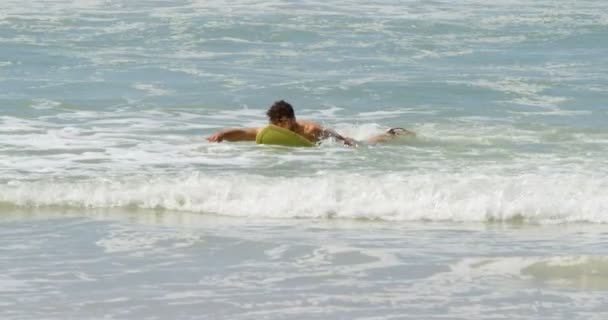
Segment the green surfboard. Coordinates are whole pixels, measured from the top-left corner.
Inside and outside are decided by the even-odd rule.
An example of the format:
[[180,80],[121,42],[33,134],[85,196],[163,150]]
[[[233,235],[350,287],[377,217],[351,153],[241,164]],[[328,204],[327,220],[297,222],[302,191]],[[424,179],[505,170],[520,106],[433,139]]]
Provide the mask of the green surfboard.
[[304,137],[303,137],[292,131],[273,125],[268,125],[268,126],[259,131],[256,137],[256,144],[277,145],[293,147],[312,147],[316,145]]

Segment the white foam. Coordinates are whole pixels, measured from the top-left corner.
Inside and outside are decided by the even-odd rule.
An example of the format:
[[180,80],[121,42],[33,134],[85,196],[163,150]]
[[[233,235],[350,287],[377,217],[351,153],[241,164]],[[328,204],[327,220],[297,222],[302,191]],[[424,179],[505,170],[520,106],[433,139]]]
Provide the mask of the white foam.
[[319,176],[307,177],[273,178],[253,175],[217,176],[198,174],[176,178],[126,179],[118,181],[98,180],[68,183],[52,182],[20,182],[0,186],[0,201],[20,206],[68,206],[101,208],[124,207],[154,208],[242,216],[280,218],[303,217],[317,218],[322,217],[358,218],[391,220],[476,221],[521,219],[542,223],[559,223],[573,221],[608,222],[608,184],[605,176],[553,175],[547,176],[528,174],[516,176],[497,176],[446,174],[407,175],[395,174],[375,176],[354,174],[339,175],[325,173]]
[[[556,110],[558,105],[568,100],[568,98],[559,96],[553,96],[541,93],[549,88],[549,84],[542,84],[537,82],[533,82],[525,78],[511,77],[505,77],[505,78],[494,80],[477,80],[466,84],[481,88],[485,88],[505,93],[511,95],[512,97],[509,101],[513,103]],[[448,81],[448,83],[464,83],[460,81]]]
[[469,40],[470,41],[475,43],[494,44],[508,44],[506,43],[513,44],[523,42],[525,42],[528,38],[524,35],[515,35],[511,36],[489,36],[477,38]]
[[46,110],[55,108],[61,105],[61,103],[57,101],[50,100],[44,99],[35,99],[32,104],[31,107],[38,110]]
[[137,83],[133,85],[133,88],[146,92],[148,96],[162,96],[167,95],[173,93],[173,91],[161,88],[159,85],[153,84]]
[[466,258],[451,266],[451,271],[446,274],[438,274],[436,278],[460,278],[469,280],[481,278],[495,278],[500,277],[517,278],[523,280],[539,281],[549,285],[564,287],[572,287],[584,289],[598,289],[605,290],[608,286],[606,279],[608,275],[608,259],[603,256],[595,256],[583,255],[585,256],[516,257]]
[[109,26],[102,29],[101,29],[103,33],[117,33],[134,32],[144,30],[146,26],[146,24],[141,22],[133,23],[127,23],[123,21],[121,21]]
[[205,75],[205,72],[193,66],[191,67],[187,67],[184,66],[180,67],[165,67],[165,69],[170,71],[179,72],[198,77],[201,77]]
[[152,251],[158,253],[159,250],[164,250],[157,246],[157,242],[165,242],[170,241],[174,244],[168,248],[177,248],[190,246],[200,241],[200,236],[186,232],[181,232],[177,233],[168,231],[164,233],[156,231],[152,232],[125,230],[112,230],[108,236],[96,242],[97,245],[103,248],[105,252],[109,253],[122,252],[132,252],[138,256],[146,252]]
[[462,49],[464,50],[450,51],[440,51],[424,50],[420,50],[420,52],[412,57],[413,59],[417,60],[430,58],[432,59],[436,59],[446,57],[450,57],[466,55],[473,53],[473,49]]

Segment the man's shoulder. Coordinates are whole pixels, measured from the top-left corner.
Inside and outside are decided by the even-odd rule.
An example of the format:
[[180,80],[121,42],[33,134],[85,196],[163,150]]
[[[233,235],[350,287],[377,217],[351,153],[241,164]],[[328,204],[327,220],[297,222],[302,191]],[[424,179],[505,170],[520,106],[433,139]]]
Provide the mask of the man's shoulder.
[[316,122],[304,120],[297,120],[298,124],[306,128],[307,129],[322,129],[322,126]]

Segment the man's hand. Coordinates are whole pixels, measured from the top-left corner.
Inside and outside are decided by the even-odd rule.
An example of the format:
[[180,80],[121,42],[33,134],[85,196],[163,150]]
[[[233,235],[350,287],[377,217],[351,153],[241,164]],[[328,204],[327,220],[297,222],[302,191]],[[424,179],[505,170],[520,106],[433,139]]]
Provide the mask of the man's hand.
[[353,147],[357,146],[356,142],[354,139],[342,136],[332,129],[324,128],[320,136],[322,138],[320,139],[327,138],[333,138],[337,140],[342,141],[346,146],[350,146]]
[[357,146],[357,144],[355,140],[351,138],[346,137],[342,137],[345,138],[342,140],[343,142],[346,146],[355,147]]
[[224,139],[224,133],[220,131],[208,137],[207,140],[210,142],[222,142]]

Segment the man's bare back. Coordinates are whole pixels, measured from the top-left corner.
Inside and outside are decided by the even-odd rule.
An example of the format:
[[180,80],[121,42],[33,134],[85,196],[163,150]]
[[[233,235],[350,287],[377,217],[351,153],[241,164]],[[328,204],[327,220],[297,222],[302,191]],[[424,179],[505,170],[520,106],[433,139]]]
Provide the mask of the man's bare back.
[[306,138],[310,141],[315,143],[325,138],[325,133],[326,129],[325,129],[320,125],[316,123],[309,121],[297,120],[294,132]]

